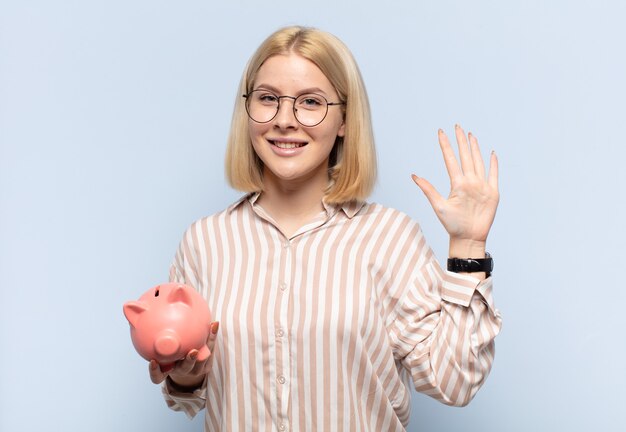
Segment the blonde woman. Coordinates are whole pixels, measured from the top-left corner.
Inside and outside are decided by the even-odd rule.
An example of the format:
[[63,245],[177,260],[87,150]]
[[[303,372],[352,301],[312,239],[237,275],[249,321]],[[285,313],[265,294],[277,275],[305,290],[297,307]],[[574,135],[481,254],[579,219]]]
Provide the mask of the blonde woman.
[[349,50],[336,37],[316,29],[291,27],[278,30],[262,43],[244,70],[235,106],[226,159],[226,174],[231,186],[248,194],[225,210],[194,222],[184,235],[171,268],[171,280],[192,285],[205,297],[216,319],[209,341],[212,354],[205,362],[196,361],[195,349],[171,371],[163,373],[154,360],[150,365],[151,380],[162,385],[167,405],[192,417],[205,408],[205,431],[292,430],[401,431],[409,423],[411,387],[447,404],[463,406],[471,400],[488,375],[494,356],[494,341],[502,322],[492,300],[491,260],[484,247],[498,204],[497,159],[492,153],[487,175],[476,138],[455,127],[461,163],[456,158],[445,133],[439,130],[439,141],[451,182],[449,198],[444,198],[425,180],[412,176],[450,235],[448,270],[443,270],[426,243],[418,224],[401,212],[366,201],[376,178],[376,160],[368,100],[358,68]]

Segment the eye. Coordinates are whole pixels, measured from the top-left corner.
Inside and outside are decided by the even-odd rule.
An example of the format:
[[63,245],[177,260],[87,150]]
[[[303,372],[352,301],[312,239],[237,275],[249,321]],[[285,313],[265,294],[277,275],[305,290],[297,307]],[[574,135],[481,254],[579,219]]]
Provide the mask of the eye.
[[297,103],[298,107],[311,110],[318,109],[326,104],[325,99],[319,95],[313,94],[306,94],[298,97]]
[[159,295],[159,289],[156,289],[155,292],[155,297],[158,297]]
[[254,94],[254,99],[258,102],[265,104],[274,104],[278,103],[278,97],[274,94],[269,92],[263,91],[255,91]]

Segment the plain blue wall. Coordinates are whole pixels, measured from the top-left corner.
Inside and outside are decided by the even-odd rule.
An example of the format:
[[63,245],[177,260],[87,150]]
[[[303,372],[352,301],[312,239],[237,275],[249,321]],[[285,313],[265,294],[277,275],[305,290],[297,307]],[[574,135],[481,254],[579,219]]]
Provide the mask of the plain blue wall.
[[0,1],[0,431],[201,431],[201,415],[191,422],[166,408],[158,388],[149,382],[146,363],[133,351],[121,304],[167,278],[168,267],[184,229],[196,218],[221,210],[240,195],[225,186],[222,164],[226,137],[238,81],[245,62],[263,38],[280,26],[295,23],[320,27],[342,37],[358,59],[371,99],[380,166],[379,183],[372,200],[403,210],[419,221],[440,259],[446,258],[447,240],[425,198],[409,178],[413,171],[446,191],[449,184],[436,141],[437,127],[450,131],[457,121],[477,135],[486,154],[495,148],[501,163],[501,205],[487,246],[495,257],[496,304],[504,315],[504,328],[497,340],[496,361],[488,381],[468,408],[449,408],[418,394],[414,395],[411,431],[547,431],[626,430],[623,413],[626,351],[623,268],[626,140],[626,57],[624,53],[626,7],[623,1],[471,1],[341,2],[233,1],[229,5],[207,1],[16,1]]

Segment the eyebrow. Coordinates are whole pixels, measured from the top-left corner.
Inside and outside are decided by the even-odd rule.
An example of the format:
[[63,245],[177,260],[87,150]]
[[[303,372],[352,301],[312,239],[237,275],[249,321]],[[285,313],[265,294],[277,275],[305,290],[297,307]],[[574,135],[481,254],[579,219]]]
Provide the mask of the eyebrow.
[[[301,90],[296,94],[298,95],[310,93],[316,93],[321,94],[325,96],[329,95],[324,91],[318,87],[310,87]],[[275,93],[281,93],[277,88],[271,85],[262,83],[257,86],[255,86],[254,90],[255,90],[263,89],[271,91]]]

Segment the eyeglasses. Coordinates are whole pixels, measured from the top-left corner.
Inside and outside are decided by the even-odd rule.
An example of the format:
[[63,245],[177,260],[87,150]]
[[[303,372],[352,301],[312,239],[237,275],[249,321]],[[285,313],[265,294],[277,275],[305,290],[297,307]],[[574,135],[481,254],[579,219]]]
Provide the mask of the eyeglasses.
[[279,96],[268,90],[258,89],[243,95],[246,100],[245,104],[246,110],[250,119],[257,123],[267,123],[273,120],[279,112],[281,99],[285,98],[293,100],[293,112],[296,119],[300,124],[306,127],[312,127],[321,123],[325,118],[327,114],[329,106],[333,106],[344,105],[344,102],[328,102],[326,98],[316,93],[308,93],[297,96]]

